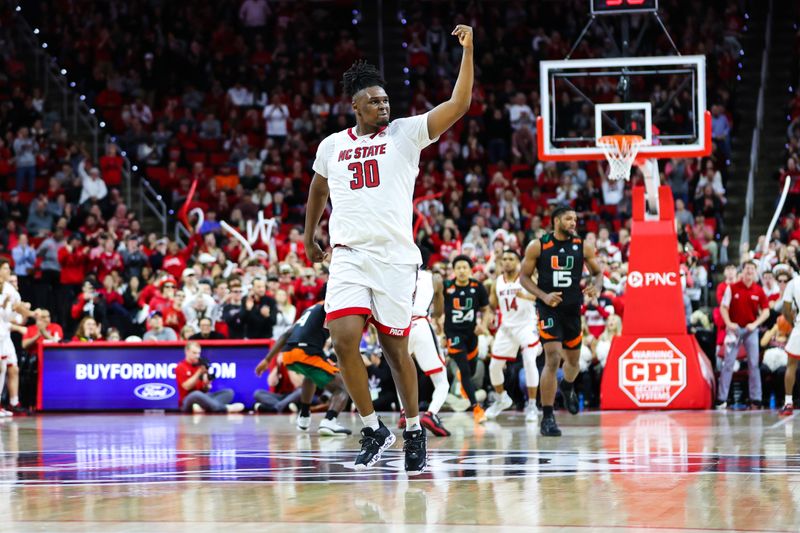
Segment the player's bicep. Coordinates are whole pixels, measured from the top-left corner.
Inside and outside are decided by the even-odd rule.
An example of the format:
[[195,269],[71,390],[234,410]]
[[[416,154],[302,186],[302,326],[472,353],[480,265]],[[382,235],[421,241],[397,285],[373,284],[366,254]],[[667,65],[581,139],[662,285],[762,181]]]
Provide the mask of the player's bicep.
[[319,173],[315,173],[314,177],[313,177],[309,191],[309,195],[321,196],[328,197],[330,191],[327,178]]
[[596,252],[594,247],[590,246],[584,241],[583,247],[584,257],[584,261],[589,270],[591,275],[596,275],[600,274],[602,270],[597,260]]
[[535,240],[529,244],[525,251],[525,254],[521,266],[521,274],[529,278],[533,276],[536,268],[536,263],[541,253],[541,244],[539,240]]
[[438,137],[446,131],[452,126],[465,114],[467,110],[460,106],[455,102],[449,100],[441,103],[427,114],[427,129],[429,134],[432,139]]
[[497,285],[495,284],[489,293],[489,304],[492,309],[496,309],[499,305],[499,301],[497,296],[496,289]]

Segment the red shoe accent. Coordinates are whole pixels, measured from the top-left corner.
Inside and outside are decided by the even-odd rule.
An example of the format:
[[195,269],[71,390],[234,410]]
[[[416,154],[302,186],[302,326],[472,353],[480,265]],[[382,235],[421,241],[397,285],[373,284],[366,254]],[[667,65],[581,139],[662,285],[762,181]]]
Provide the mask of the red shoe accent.
[[398,428],[401,429],[405,429],[406,427],[406,417],[404,409],[401,409],[400,416],[398,423]]
[[429,412],[425,412],[421,417],[420,424],[436,436],[442,437],[446,437],[452,434],[441,424],[441,420],[435,415]]
[[784,406],[778,411],[778,415],[781,416],[791,416],[793,413],[793,404],[789,403]]

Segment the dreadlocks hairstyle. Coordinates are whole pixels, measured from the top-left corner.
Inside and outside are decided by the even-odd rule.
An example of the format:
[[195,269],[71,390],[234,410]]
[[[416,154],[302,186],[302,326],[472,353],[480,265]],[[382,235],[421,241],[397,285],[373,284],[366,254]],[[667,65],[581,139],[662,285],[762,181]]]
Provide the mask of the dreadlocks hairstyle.
[[357,93],[363,89],[374,86],[384,87],[387,84],[376,67],[362,60],[357,60],[343,75],[342,85],[345,92],[352,98]]

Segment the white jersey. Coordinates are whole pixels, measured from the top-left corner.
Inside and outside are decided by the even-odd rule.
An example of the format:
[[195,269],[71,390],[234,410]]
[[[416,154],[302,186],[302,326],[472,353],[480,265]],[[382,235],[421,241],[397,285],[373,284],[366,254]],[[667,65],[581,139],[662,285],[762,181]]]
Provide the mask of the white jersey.
[[501,328],[516,329],[526,329],[536,325],[537,320],[534,302],[530,300],[517,297],[518,292],[526,293],[525,289],[523,289],[519,280],[519,276],[512,282],[507,282],[502,273],[496,278],[495,289],[502,316]]
[[[800,283],[799,278],[795,277],[789,281],[784,290],[782,301],[791,303],[796,311],[795,323],[794,326],[796,327],[800,326],[800,307]],[[725,293],[727,295],[731,288],[727,288]]]
[[415,296],[412,308],[412,317],[427,317],[434,297],[433,277],[431,272],[423,270],[418,271]]
[[10,336],[10,330],[11,323],[17,320],[18,315],[13,309],[15,305],[21,301],[21,297],[19,293],[9,282],[5,282],[0,293],[0,337],[5,337]]
[[421,255],[412,235],[414,185],[419,172],[420,151],[437,140],[428,138],[427,114],[412,117],[394,120],[385,128],[373,134],[357,136],[353,127],[330,135],[319,145],[313,168],[316,173],[327,179],[333,208],[330,218],[330,241],[332,246],[340,245],[362,251],[383,262],[399,264],[422,264]]

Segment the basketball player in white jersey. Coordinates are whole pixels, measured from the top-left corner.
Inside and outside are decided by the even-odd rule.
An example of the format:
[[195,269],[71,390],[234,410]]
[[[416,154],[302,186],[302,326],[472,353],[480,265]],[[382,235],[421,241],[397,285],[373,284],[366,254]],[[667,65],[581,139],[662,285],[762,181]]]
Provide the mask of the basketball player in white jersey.
[[784,405],[779,411],[779,416],[791,416],[793,413],[793,390],[795,382],[798,360],[800,360],[800,317],[797,312],[800,307],[800,278],[794,277],[785,287],[783,295],[783,315],[789,323],[793,324],[793,328],[785,348],[788,357],[784,380],[785,390],[785,400]]
[[515,361],[520,348],[522,351],[524,368],[528,393],[528,403],[526,407],[526,421],[535,423],[538,419],[538,412],[535,405],[539,379],[536,359],[542,350],[538,333],[538,321],[534,303],[536,298],[523,289],[519,280],[521,259],[518,253],[509,249],[505,249],[501,258],[501,272],[498,276],[490,296],[490,304],[494,310],[500,308],[502,319],[493,344],[489,371],[491,383],[498,395],[498,399],[485,411],[488,419],[496,418],[500,412],[512,406],[513,402],[504,387],[504,370],[507,361]]
[[460,70],[450,99],[422,115],[390,121],[389,99],[384,89],[385,83],[377,69],[359,60],[343,76],[344,91],[351,97],[357,125],[329,136],[319,145],[313,167],[315,174],[309,191],[304,238],[306,253],[312,262],[320,263],[327,257],[314,238],[315,230],[330,198],[332,206],[329,224],[332,253],[326,304],[327,319],[341,373],[349,393],[362,418],[362,448],[355,462],[354,469],[361,470],[376,464],[385,449],[393,444],[395,437],[377,418],[370,396],[367,374],[359,350],[362,332],[368,320],[375,324],[401,400],[407,411],[407,427],[404,433],[405,469],[409,475],[421,474],[427,463],[426,436],[419,417],[416,369],[407,349],[417,269],[422,261],[412,233],[414,184],[419,172],[420,153],[469,111],[473,85],[473,28],[459,24],[453,31],[463,49]]
[[[16,351],[11,338],[11,329],[19,319],[25,320],[34,314],[30,310],[30,305],[22,301],[19,293],[9,280],[12,274],[9,262],[5,259],[0,258],[0,397],[6,384],[6,375],[9,368],[17,369],[18,363]],[[13,384],[15,388],[9,387],[11,405],[18,405],[18,379]],[[12,416],[12,413],[0,408],[0,416]]]
[[[421,415],[421,425],[438,437],[450,436],[450,432],[443,426],[438,414],[447,398],[449,387],[445,365],[436,338],[430,318],[437,319],[444,313],[444,289],[441,276],[425,270],[419,270],[412,309],[411,331],[409,337],[409,351],[415,358],[421,370],[430,377],[434,386],[433,394],[428,410]],[[399,428],[405,428],[407,421],[403,411],[399,424]],[[432,313],[429,319],[429,311],[433,305]]]

